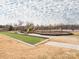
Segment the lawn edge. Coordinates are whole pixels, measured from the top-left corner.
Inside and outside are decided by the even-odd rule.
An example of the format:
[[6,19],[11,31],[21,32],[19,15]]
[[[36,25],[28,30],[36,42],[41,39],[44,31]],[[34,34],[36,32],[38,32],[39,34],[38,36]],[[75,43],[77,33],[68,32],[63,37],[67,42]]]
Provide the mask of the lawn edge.
[[45,40],[40,42],[34,45],[36,46],[44,43],[50,40],[51,39],[45,39]]
[[48,41],[49,41],[49,39],[45,39],[44,41],[39,42],[35,44],[34,45],[23,41],[15,38],[9,36],[4,34],[0,34],[1,35],[3,35],[10,38],[11,39],[16,41],[20,43],[22,43],[26,45],[28,45],[34,47],[44,43]]

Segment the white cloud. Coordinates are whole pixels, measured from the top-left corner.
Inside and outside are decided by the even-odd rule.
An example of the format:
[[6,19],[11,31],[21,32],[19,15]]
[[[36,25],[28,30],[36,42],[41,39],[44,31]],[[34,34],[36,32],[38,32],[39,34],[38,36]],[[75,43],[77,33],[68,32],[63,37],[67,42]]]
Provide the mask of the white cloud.
[[79,24],[79,16],[78,18],[79,14],[79,1],[77,0],[0,0],[0,24],[4,24],[12,22],[11,23],[17,22],[19,20],[27,21],[32,22],[36,24],[57,24],[64,23],[66,24],[71,23],[75,23]]

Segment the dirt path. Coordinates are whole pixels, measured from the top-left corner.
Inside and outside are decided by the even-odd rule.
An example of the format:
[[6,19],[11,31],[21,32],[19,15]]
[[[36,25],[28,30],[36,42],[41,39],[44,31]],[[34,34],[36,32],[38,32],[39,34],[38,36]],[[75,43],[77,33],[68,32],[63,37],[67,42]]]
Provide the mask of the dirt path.
[[78,50],[79,50],[79,45],[71,44],[58,42],[52,42],[50,41],[44,44],[48,45],[55,46],[67,48]]
[[55,46],[51,46],[43,44],[39,45],[35,47],[30,46],[19,42],[10,38],[10,37],[4,35],[0,35],[0,59],[79,59],[79,51],[77,50],[69,49]]
[[78,36],[72,35],[74,36],[52,36],[50,40],[54,42],[60,42],[72,44],[76,44],[79,45],[79,36]]

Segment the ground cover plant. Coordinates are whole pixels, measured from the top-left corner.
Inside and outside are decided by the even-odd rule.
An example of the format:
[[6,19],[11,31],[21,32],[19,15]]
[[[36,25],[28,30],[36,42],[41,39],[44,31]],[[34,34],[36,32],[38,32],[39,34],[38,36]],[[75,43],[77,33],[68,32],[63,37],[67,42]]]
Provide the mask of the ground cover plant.
[[3,34],[11,37],[17,39],[31,44],[35,44],[44,40],[44,38],[35,37],[31,36],[27,36],[22,34],[13,33],[7,32],[0,32],[0,34]]

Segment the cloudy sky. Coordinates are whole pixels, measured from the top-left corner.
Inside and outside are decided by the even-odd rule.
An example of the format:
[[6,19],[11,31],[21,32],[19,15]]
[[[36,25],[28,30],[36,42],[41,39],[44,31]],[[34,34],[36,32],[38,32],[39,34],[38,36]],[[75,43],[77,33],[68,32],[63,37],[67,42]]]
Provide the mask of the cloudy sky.
[[33,22],[35,24],[79,24],[79,0],[0,0],[0,24],[5,24],[10,23],[8,24],[13,23],[17,23],[18,20],[21,20],[25,22],[27,21],[28,22]]

